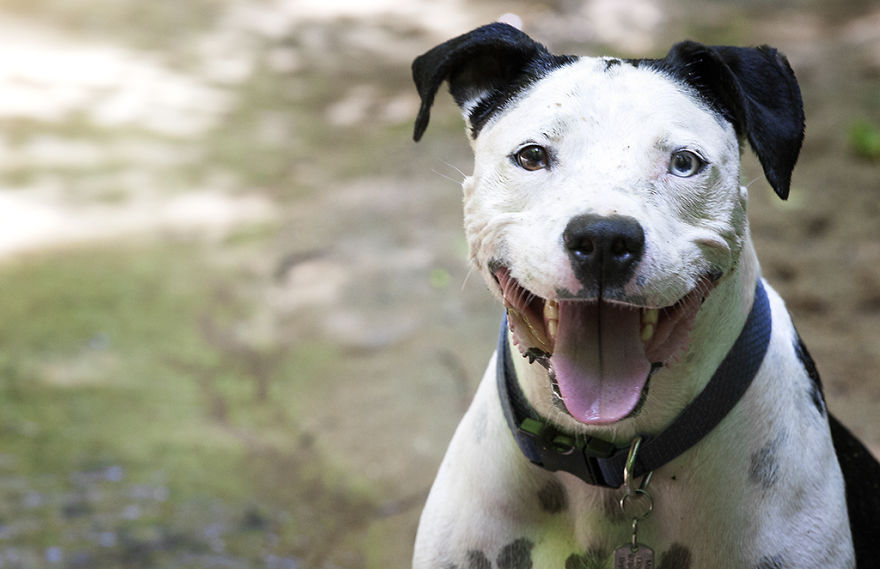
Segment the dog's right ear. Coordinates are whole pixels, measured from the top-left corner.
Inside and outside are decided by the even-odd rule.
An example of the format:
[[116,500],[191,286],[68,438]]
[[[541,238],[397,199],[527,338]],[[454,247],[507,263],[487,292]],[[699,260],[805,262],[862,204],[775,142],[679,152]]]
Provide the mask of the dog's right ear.
[[412,65],[413,78],[421,99],[421,105],[415,124],[413,139],[418,142],[428,125],[431,107],[436,93],[442,83],[448,81],[453,98],[462,110],[468,125],[471,138],[476,138],[480,130],[492,116],[526,86],[555,68],[572,62],[575,58],[567,56],[552,56],[544,47],[519,30],[507,24],[497,22],[479,28],[441,44],[415,59]]

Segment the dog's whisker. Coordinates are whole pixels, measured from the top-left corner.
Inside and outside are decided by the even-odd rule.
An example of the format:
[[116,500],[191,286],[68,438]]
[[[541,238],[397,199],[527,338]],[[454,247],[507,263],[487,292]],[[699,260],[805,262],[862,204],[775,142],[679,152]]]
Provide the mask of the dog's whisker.
[[460,169],[456,166],[450,163],[444,161],[443,163],[448,167],[456,172],[461,176],[461,181],[460,179],[459,183],[463,183],[468,177],[468,175],[466,174]]
[[464,181],[457,180],[452,177],[432,168],[431,172],[439,176],[440,177],[450,181],[458,185],[459,185]]
[[461,291],[465,290],[465,288],[468,282],[471,275],[474,271],[475,270],[473,266],[471,265],[468,269],[462,281],[461,287]]
[[759,176],[752,179],[752,180],[745,184],[746,189],[750,189],[752,185],[761,179],[761,177]]

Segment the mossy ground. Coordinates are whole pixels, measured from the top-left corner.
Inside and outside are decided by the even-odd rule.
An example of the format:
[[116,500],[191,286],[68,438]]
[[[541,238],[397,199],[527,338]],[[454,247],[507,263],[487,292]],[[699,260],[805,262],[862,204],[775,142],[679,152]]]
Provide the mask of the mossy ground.
[[[445,23],[390,11],[320,17],[265,2],[134,2],[42,0],[5,2],[0,18],[60,35],[63,49],[94,45],[149,74],[158,66],[171,86],[129,121],[102,120],[108,98],[141,95],[110,83],[64,114],[0,115],[0,196],[31,199],[69,217],[98,205],[115,233],[5,252],[0,269],[0,567],[157,567],[382,568],[407,566],[419,510],[443,452],[493,347],[499,310],[467,265],[459,184],[472,164],[460,119],[451,101],[439,96],[425,140],[413,145],[410,127],[419,104],[408,75],[411,58],[452,35],[511,9],[522,14],[531,33],[560,51],[652,57],[686,36],[709,43],[775,44],[789,54],[804,89],[808,120],[807,139],[788,204],[777,201],[748,157],[752,226],[766,277],[783,293],[824,377],[830,408],[877,450],[880,428],[873,418],[880,403],[880,355],[873,348],[880,313],[880,232],[874,140],[880,119],[879,61],[871,58],[880,41],[870,30],[876,9],[853,2],[846,11],[803,0],[792,22],[791,7],[761,1],[736,3],[646,2],[666,18],[658,27],[596,37],[577,2],[481,4],[462,11],[450,2]],[[256,196],[269,205],[267,214],[223,224],[137,221],[128,232],[124,222],[144,204],[184,196],[205,191],[229,200]],[[186,129],[171,128],[156,117],[202,117]],[[626,35],[647,36],[653,51],[633,53]]]

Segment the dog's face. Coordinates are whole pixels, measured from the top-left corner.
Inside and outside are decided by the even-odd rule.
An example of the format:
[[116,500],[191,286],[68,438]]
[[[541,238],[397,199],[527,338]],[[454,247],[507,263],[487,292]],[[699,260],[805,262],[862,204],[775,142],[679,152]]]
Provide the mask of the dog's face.
[[508,319],[520,351],[535,350],[549,354],[567,410],[582,422],[613,422],[633,412],[653,364],[666,364],[681,354],[701,299],[717,279],[728,272],[737,259],[746,230],[745,195],[739,188],[739,146],[733,127],[697,100],[692,92],[655,71],[608,63],[599,59],[581,59],[546,76],[483,130],[475,141],[475,172],[465,183],[465,227],[473,262],[508,309]]
[[[746,192],[739,184],[740,137],[749,137],[775,190],[784,198],[802,135],[803,118],[796,84],[784,59],[771,50],[727,51],[682,43],[663,60],[622,61],[614,59],[552,56],[517,30],[496,23],[441,45],[415,61],[414,73],[424,101],[415,136],[421,136],[436,86],[446,78],[465,116],[475,155],[475,173],[465,181],[465,225],[472,261],[507,309],[510,326],[519,350],[553,368],[556,387],[568,413],[582,423],[608,424],[631,416],[642,400],[652,371],[672,362],[687,350],[689,334],[705,295],[735,268],[747,236]],[[762,95],[762,89],[778,89],[775,73],[797,100],[780,101]],[[767,108],[781,106],[788,111],[766,114]],[[771,119],[784,126],[779,134]]]

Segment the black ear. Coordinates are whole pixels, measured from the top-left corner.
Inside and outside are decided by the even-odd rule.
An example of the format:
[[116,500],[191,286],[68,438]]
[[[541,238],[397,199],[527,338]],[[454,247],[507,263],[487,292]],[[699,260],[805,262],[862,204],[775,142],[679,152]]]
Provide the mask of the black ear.
[[683,42],[674,46],[665,58],[652,63],[693,87],[734,126],[740,137],[746,137],[759,159],[769,183],[782,199],[788,199],[791,177],[804,138],[804,115],[801,94],[794,74],[786,58],[774,48],[766,46],[747,48],[720,46],[705,46],[695,42]]
[[421,99],[421,106],[415,123],[414,140],[418,141],[426,129],[435,95],[443,81],[448,80],[451,93],[458,105],[465,111],[472,138],[476,138],[480,130],[492,116],[525,87],[555,68],[575,60],[571,57],[550,55],[544,47],[516,28],[502,23],[494,23],[479,28],[441,44],[415,59],[412,65],[413,78]]

